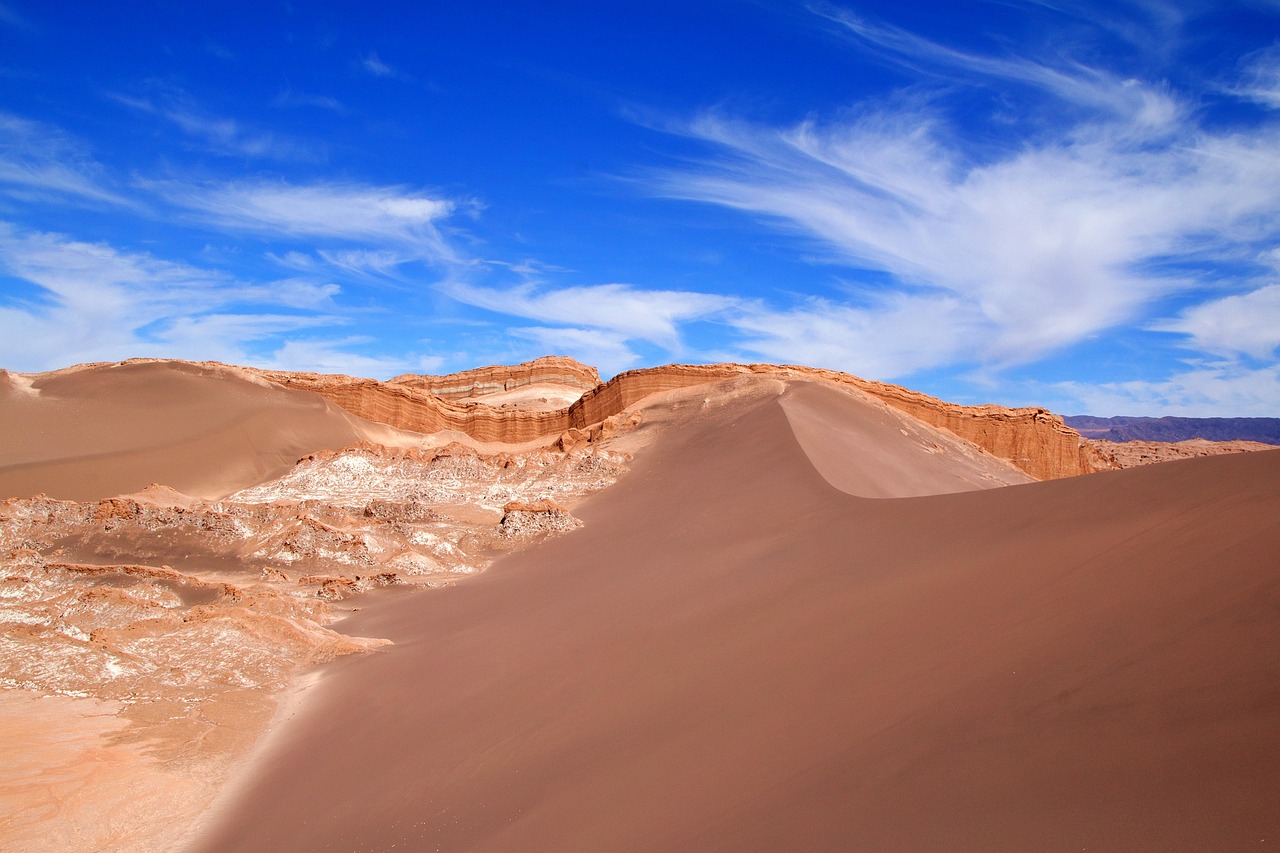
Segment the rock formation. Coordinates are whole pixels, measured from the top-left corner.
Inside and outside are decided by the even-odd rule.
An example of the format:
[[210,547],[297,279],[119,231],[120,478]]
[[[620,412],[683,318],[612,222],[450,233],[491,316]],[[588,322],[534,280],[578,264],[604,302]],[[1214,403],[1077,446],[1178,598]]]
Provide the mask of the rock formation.
[[1089,439],[1087,445],[1091,464],[1095,470],[1122,469],[1181,459],[1276,449],[1273,445],[1249,441],[1218,441],[1195,439],[1176,442],[1144,441],[1115,442],[1101,439]]
[[601,384],[598,371],[571,358],[555,356],[547,356],[513,366],[489,366],[442,376],[403,374],[389,380],[389,384],[427,391],[441,398],[450,399],[474,398],[533,385],[557,385],[576,390],[580,394]]
[[628,371],[588,390],[568,408],[552,411],[510,410],[472,400],[446,399],[428,389],[442,388],[456,397],[472,394],[477,389],[531,381],[534,376],[570,377],[583,382],[595,372],[567,359],[541,359],[511,368],[490,368],[442,377],[400,377],[389,383],[336,375],[263,371],[262,376],[288,387],[314,391],[358,417],[415,432],[457,431],[479,441],[519,444],[550,439],[571,446],[581,442],[590,430],[651,395],[745,375],[822,379],[853,387],[930,425],[948,430],[1041,480],[1087,473],[1092,470],[1079,436],[1046,408],[955,405],[899,386],[866,380],[836,371],[794,366],[759,364],[674,365]]

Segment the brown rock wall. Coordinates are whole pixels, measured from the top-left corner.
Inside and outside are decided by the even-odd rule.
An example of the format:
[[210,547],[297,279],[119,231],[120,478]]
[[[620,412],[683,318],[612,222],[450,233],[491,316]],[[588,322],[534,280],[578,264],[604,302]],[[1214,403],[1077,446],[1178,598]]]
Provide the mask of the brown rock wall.
[[[927,424],[947,430],[1041,480],[1072,476],[1094,471],[1078,434],[1045,408],[955,405],[899,386],[866,380],[835,371],[795,366],[762,364],[718,364],[710,365],[676,365],[628,371],[587,391],[568,409],[548,412],[502,409],[480,403],[447,399],[407,380],[388,383],[342,376],[263,371],[264,377],[288,386],[314,391],[359,417],[422,433],[456,430],[484,442],[522,443],[543,439],[558,439],[571,429],[585,431],[651,395],[744,375],[825,380],[856,388]],[[502,368],[486,368],[452,376],[472,377],[443,387],[456,393],[469,382],[504,383]],[[516,383],[529,381],[537,361],[514,367]],[[568,370],[572,360],[540,359],[547,371]]]
[[530,385],[561,385],[585,392],[601,384],[598,371],[571,358],[556,356],[547,356],[513,366],[489,366],[442,376],[405,374],[393,378],[388,383],[430,392],[445,399],[465,398],[511,390]]

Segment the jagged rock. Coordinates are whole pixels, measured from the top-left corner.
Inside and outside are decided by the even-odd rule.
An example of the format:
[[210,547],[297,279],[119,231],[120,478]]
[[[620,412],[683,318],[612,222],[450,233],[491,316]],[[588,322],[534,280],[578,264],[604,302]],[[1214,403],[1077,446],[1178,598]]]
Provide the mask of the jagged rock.
[[1214,441],[1202,439],[1194,439],[1176,442],[1140,441],[1115,442],[1101,439],[1090,439],[1087,444],[1091,463],[1095,470],[1122,469],[1180,459],[1276,449],[1274,445],[1250,441]]
[[364,507],[364,515],[369,518],[374,518],[384,522],[399,522],[420,523],[439,519],[439,514],[429,506],[417,501],[372,500]]
[[509,501],[503,508],[503,516],[499,523],[499,534],[506,538],[526,538],[551,533],[567,532],[581,526],[582,522],[573,516],[568,511],[549,499],[542,499],[532,502]]

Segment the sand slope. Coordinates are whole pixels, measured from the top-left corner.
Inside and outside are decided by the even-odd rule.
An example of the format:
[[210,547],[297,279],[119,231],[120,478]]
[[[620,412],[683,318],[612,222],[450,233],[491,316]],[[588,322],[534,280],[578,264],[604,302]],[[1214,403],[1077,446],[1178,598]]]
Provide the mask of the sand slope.
[[841,448],[809,439],[843,416],[840,401],[794,388],[782,401],[758,397],[669,431],[636,460],[632,474],[578,508],[584,529],[498,563],[485,575],[427,595],[398,595],[367,605],[344,629],[397,642],[385,653],[332,665],[296,718],[273,740],[256,773],[196,846],[199,850],[1080,850],[1252,849],[1280,836],[1280,565],[1280,452],[1220,457],[1008,488],[892,500],[859,499],[834,488],[857,492],[877,482],[839,462]]
[[86,500],[139,490],[159,482],[200,498],[214,498],[283,474],[303,455],[365,439],[394,443],[395,429],[357,419],[315,394],[278,387],[228,367],[175,362],[150,361],[80,367],[30,377],[0,376],[0,497],[27,497],[42,492],[61,499]]

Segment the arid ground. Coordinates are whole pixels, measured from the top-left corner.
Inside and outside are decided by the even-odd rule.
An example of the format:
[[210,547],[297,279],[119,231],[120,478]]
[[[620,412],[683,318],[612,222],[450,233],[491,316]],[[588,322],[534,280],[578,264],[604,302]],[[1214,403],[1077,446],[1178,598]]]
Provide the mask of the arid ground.
[[1245,447],[1173,461],[1092,446],[1046,410],[954,406],[904,389],[813,369],[764,365],[675,366],[625,374],[602,385],[592,368],[556,358],[441,377],[400,377],[388,382],[156,360],[0,377],[0,843],[10,850],[1266,850],[1280,832],[1280,452]]

